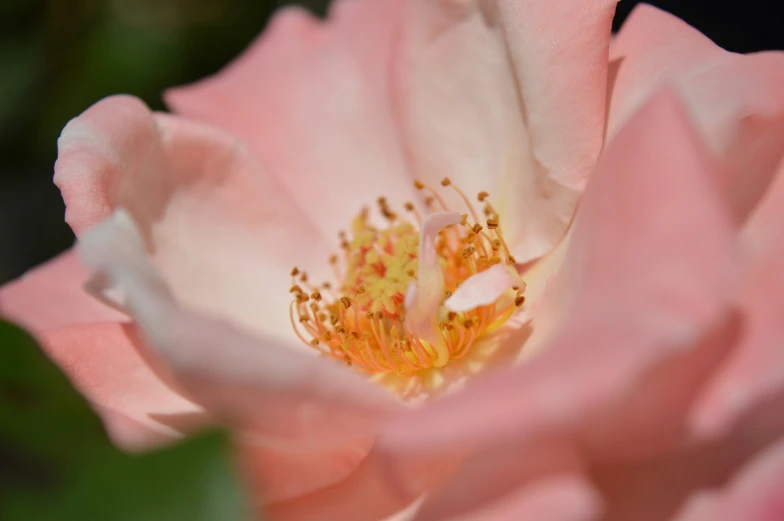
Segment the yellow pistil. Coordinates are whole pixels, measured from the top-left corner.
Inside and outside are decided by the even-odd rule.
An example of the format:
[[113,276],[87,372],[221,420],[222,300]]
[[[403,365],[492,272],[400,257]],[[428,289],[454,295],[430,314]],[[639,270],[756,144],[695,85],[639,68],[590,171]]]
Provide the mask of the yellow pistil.
[[[404,301],[410,283],[417,280],[420,233],[423,217],[411,202],[403,205],[411,220],[392,210],[384,197],[378,199],[379,211],[387,223],[383,228],[370,225],[368,208],[363,209],[351,224],[350,233],[340,232],[343,270],[339,269],[340,257],[333,255],[330,259],[338,282],[334,290],[327,282],[320,286],[324,293],[308,283],[307,274],[295,268],[291,272],[293,301],[290,308],[291,323],[297,335],[303,343],[360,371],[371,374],[392,374],[405,377],[416,375],[465,356],[477,339],[499,329],[525,301],[520,288],[512,288],[507,298],[463,312],[454,312],[441,305],[435,318],[440,346],[434,346],[415,335],[408,329]],[[466,195],[446,177],[440,184],[456,191],[469,210],[459,224],[440,230],[435,246],[444,278],[444,301],[468,278],[500,263],[512,265],[516,262],[503,238],[498,214],[488,201],[487,192],[478,193],[477,200],[482,203],[485,217],[482,221]],[[427,213],[449,209],[436,190],[418,181],[414,187],[426,193]]]

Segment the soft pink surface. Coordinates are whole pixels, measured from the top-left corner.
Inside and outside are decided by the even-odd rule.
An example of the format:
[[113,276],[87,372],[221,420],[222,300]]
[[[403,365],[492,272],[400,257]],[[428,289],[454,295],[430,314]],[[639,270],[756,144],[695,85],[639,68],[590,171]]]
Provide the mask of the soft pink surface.
[[[322,23],[302,8],[288,7],[280,10],[264,33],[237,59],[218,75],[191,86],[168,91],[166,100],[176,112],[218,125],[244,140],[294,197],[302,215],[310,219],[333,244],[337,244],[337,231],[347,227],[362,207],[373,204],[378,197],[385,196],[393,207],[401,208],[402,202],[417,199],[400,146],[389,101],[388,63],[402,2],[398,0],[344,1],[334,3],[328,23]],[[311,263],[323,263],[322,258],[305,259]]]
[[[712,499],[682,515],[688,521],[750,511],[761,521],[778,512],[779,449],[763,453],[729,484],[723,482],[781,432],[780,407],[767,408],[768,423],[756,407],[784,393],[777,307],[783,298],[781,226],[784,174],[777,165],[784,147],[784,62],[781,52],[742,56],[726,53],[671,16],[647,6],[637,8],[608,50],[614,1],[458,1],[338,0],[325,24],[296,8],[283,9],[249,50],[215,77],[167,93],[173,109],[214,126],[151,112],[134,97],[110,97],[91,108],[63,129],[55,179],[67,203],[67,220],[79,237],[99,286],[112,287],[137,324],[121,325],[125,317],[93,303],[78,289],[87,276],[69,253],[0,291],[0,311],[32,328],[82,392],[96,405],[115,441],[134,450],[167,440],[207,420],[200,408],[254,439],[240,439],[240,459],[252,485],[262,485],[274,520],[374,519],[393,513],[431,490],[419,519],[494,519],[529,515],[568,520],[592,519],[604,507],[604,521],[668,519],[696,486],[724,487]],[[486,188],[499,202],[515,253],[523,261],[552,251],[565,232],[606,137],[611,140],[578,210],[574,225],[532,289],[547,302],[528,314],[549,313],[553,335],[528,363],[475,382],[461,393],[385,423],[380,444],[370,448],[381,419],[397,408],[358,376],[293,349],[287,309],[290,268],[296,263],[320,283],[336,231],[380,195],[393,205],[420,197],[410,186],[414,176],[435,184],[446,175],[470,194]],[[296,442],[284,448],[266,445],[270,438]],[[741,429],[750,415],[752,432]]]
[[271,176],[236,138],[213,128],[165,115],[153,115],[139,100],[125,96],[106,98],[67,125],[59,141],[59,154],[54,180],[62,190],[67,207],[66,219],[79,236],[120,207],[125,208],[139,226],[146,246],[177,297],[188,304],[283,340],[296,342],[288,320],[289,273],[295,262],[318,259],[323,269],[312,274],[317,281],[326,276],[329,248],[318,232],[296,209],[296,205],[275,177]]
[[140,341],[136,325],[111,322],[84,325],[76,325],[48,331],[42,335],[42,345],[47,354],[63,369],[79,391],[98,408],[114,441],[123,447],[133,450],[147,448],[159,442],[178,439],[182,432],[186,432],[209,421],[202,409],[168,388],[151,370],[138,353],[134,344]]
[[426,410],[405,416],[387,426],[378,448],[387,453],[447,454],[456,447],[476,447],[464,466],[427,499],[421,511],[421,519],[437,520],[503,509],[514,497],[548,476],[587,472],[603,495],[605,514],[598,519],[651,521],[668,518],[695,487],[716,485],[781,431],[781,413],[758,414],[748,430],[738,430],[705,446],[687,450],[691,410],[706,383],[721,373],[717,370],[731,353],[742,355],[742,320],[754,323],[755,308],[733,309],[739,273],[743,273],[731,205],[723,197],[714,162],[672,91],[664,90],[634,116],[608,148],[579,208],[565,263],[555,284],[567,287],[560,305],[565,315],[563,326],[553,339],[526,364],[475,382],[460,394],[429,405]]
[[614,40],[610,57],[609,107],[607,135],[611,139],[622,125],[650,96],[663,86],[672,86],[683,100],[693,121],[710,148],[721,160],[723,186],[737,214],[742,218],[754,207],[770,181],[784,152],[780,144],[784,136],[784,52],[765,52],[743,55],[727,52],[717,46],[701,33],[675,17],[648,5],[640,4],[631,14]]
[[44,264],[32,270],[16,280],[0,288],[0,317],[14,321],[34,332],[38,333],[55,328],[102,321],[122,321],[131,319],[107,307],[85,293],[82,287],[88,278],[89,272],[82,264],[73,250],[68,250]]

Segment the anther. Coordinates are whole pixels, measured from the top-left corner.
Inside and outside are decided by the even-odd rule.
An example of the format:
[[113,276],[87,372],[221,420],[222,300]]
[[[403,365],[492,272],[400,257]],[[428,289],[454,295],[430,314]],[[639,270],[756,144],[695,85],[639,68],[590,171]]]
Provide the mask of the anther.
[[461,225],[465,225],[467,224],[468,214],[462,214],[461,221]]
[[291,293],[302,293],[302,290],[300,286],[295,284],[296,285],[292,285],[289,291]]
[[329,342],[330,341],[332,340],[332,336],[330,332],[329,331],[325,331],[323,335],[324,340]]
[[414,185],[417,190],[421,190],[424,189],[424,184],[420,181],[419,180],[415,180],[414,183]]
[[317,302],[321,301],[322,297],[321,294],[317,291],[316,291],[311,294],[311,298]]
[[489,196],[488,192],[483,191],[479,193],[477,197],[479,202],[484,202],[485,199]]
[[473,321],[470,319],[466,319],[463,324],[463,326],[467,329],[469,329],[473,327]]
[[499,225],[498,220],[494,219],[490,218],[492,219],[487,219],[486,223],[488,228],[492,230],[497,229]]
[[508,259],[509,263],[511,264],[515,264],[516,262],[516,258],[514,256],[510,255],[509,254]]
[[359,284],[355,289],[357,294],[361,294],[365,293],[366,289],[364,285],[363,284]]
[[310,342],[310,344],[314,346],[318,346],[319,344],[319,340],[315,338],[313,338]]
[[517,297],[516,297],[514,302],[516,307],[519,307],[523,305],[526,299],[525,300],[525,296],[519,296]]
[[334,254],[330,256],[329,261],[331,264],[335,264],[338,262],[338,258],[336,254],[335,256]]
[[441,185],[445,187],[450,185],[451,183],[450,179],[447,177],[446,177],[441,181]]
[[477,234],[484,228],[479,224],[477,222],[472,228],[473,232]]
[[501,241],[498,239],[494,239],[491,243],[491,248],[495,251],[499,250],[501,247]]
[[340,300],[344,307],[346,309],[350,308],[351,304],[351,300],[347,297],[343,296],[345,297],[341,297]]
[[295,277],[300,273],[297,267],[294,267],[291,272],[291,276],[294,277]]
[[307,282],[308,278],[307,273],[303,272],[302,273],[300,277],[300,281],[303,282]]
[[404,208],[408,211],[414,211],[414,206],[411,202],[407,202],[404,204]]

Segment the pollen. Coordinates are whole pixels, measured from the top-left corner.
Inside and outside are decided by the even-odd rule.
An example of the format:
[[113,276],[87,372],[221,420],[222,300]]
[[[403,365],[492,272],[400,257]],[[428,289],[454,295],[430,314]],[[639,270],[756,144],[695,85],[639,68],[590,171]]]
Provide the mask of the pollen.
[[329,260],[337,283],[310,284],[307,274],[296,267],[292,271],[290,318],[292,327],[303,344],[356,370],[373,375],[386,374],[411,377],[466,356],[478,339],[499,329],[525,302],[522,289],[515,286],[494,302],[460,312],[450,311],[443,303],[469,278],[497,264],[515,265],[515,261],[504,239],[499,215],[489,201],[489,194],[481,191],[476,197],[482,205],[482,218],[468,198],[449,178],[443,178],[440,190],[450,190],[458,196],[467,211],[460,222],[442,229],[435,238],[435,248],[444,278],[444,293],[435,321],[443,356],[432,343],[417,336],[409,327],[406,314],[406,293],[412,282],[418,281],[420,243],[423,218],[435,211],[452,211],[437,190],[417,180],[413,186],[422,193],[425,211],[421,213],[413,202],[403,204],[404,212],[394,211],[383,196],[377,199],[380,224],[371,222],[371,211],[364,207],[350,224],[349,230],[339,233],[340,253],[331,256]]

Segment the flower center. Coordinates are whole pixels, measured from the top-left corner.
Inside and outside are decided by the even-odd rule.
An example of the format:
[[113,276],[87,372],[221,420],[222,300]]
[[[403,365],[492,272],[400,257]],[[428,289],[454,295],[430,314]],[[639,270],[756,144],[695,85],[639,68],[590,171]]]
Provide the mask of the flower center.
[[[368,208],[363,209],[351,224],[351,234],[341,232],[342,263],[337,254],[330,258],[339,285],[333,287],[329,282],[317,287],[308,282],[307,273],[292,269],[294,299],[290,308],[292,326],[300,339],[326,356],[339,360],[365,373],[413,376],[427,369],[443,367],[448,361],[465,357],[477,339],[496,330],[508,320],[525,300],[520,285],[513,285],[490,303],[483,302],[468,309],[452,310],[444,304],[468,279],[497,265],[513,266],[516,262],[504,240],[498,214],[490,203],[486,192],[478,193],[477,200],[483,204],[484,216],[482,220],[464,192],[445,178],[440,184],[456,191],[469,210],[460,220],[427,237],[423,224],[429,215],[450,210],[435,189],[417,181],[414,186],[425,194],[426,214],[420,214],[412,203],[405,203],[408,219],[393,211],[383,197],[378,200],[379,209],[387,225],[378,228],[370,223]],[[431,317],[433,334],[425,335],[407,319],[406,314],[417,312],[407,296],[422,292],[420,276],[423,241],[431,241],[438,259],[434,261],[439,294]]]

